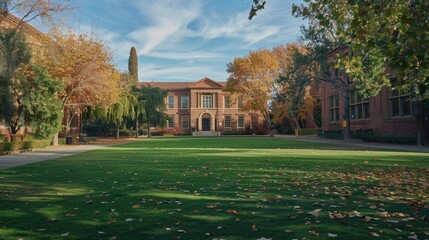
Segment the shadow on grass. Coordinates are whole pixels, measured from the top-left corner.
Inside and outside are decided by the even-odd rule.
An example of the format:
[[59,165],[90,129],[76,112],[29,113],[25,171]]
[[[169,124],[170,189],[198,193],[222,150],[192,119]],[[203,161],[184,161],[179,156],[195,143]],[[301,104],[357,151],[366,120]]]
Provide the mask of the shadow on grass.
[[[252,149],[246,142],[236,148],[232,145],[209,147],[213,143],[197,140],[194,147],[186,147],[172,138],[164,145],[160,139],[143,141],[11,169],[0,171],[0,235],[2,239],[63,239],[65,234],[68,239],[151,239],[209,239],[220,238],[229,239],[286,238],[329,239],[328,233],[338,234],[337,239],[366,239],[371,232],[379,233],[381,239],[408,238],[413,231],[422,239],[427,228],[429,212],[427,204],[428,196],[428,158],[425,154],[396,152],[313,149],[303,144],[300,149],[270,147],[266,144],[261,148]],[[331,219],[335,212],[344,218]],[[322,209],[315,214],[308,214],[318,209]]]

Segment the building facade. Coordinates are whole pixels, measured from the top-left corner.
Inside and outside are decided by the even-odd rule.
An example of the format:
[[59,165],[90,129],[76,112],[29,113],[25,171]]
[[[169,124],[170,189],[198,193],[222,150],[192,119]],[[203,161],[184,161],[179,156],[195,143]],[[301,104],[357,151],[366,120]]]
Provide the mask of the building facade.
[[[320,88],[322,115],[322,131],[340,131],[343,129],[344,101],[344,91],[349,92],[350,115],[350,127],[352,132],[367,131],[380,135],[401,136],[415,136],[417,132],[416,122],[414,116],[411,98],[409,94],[400,90],[388,87],[384,87],[375,97],[363,98],[358,92],[351,81],[347,89],[335,86],[331,83],[322,81]],[[334,77],[342,77],[344,81],[350,81],[340,74],[332,66],[330,74]],[[328,56],[328,61],[333,62],[338,51],[332,50]],[[390,85],[395,86],[395,81],[393,78]]]
[[244,132],[251,133],[255,128],[263,123],[263,119],[259,114],[251,112],[245,112],[241,110],[242,101],[239,97],[236,102],[231,101],[230,93],[225,90],[225,82],[218,82],[208,78],[204,78],[195,82],[142,82],[139,86],[147,86],[156,87],[168,91],[168,95],[166,99],[167,113],[171,119],[165,126],[164,131],[169,134],[190,134],[199,135],[199,133],[213,133],[213,134],[229,132]]

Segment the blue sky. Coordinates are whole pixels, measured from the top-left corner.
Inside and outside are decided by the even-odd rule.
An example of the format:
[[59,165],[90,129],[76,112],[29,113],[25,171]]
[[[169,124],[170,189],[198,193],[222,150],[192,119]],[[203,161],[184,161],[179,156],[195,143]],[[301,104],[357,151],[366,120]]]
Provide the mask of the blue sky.
[[133,45],[137,50],[139,61],[139,81],[195,81],[204,77],[208,77],[218,81],[225,81],[228,77],[225,65],[236,57],[246,56],[253,49],[268,48],[296,41],[300,33],[300,27],[304,22],[291,16],[291,4],[299,1],[279,0],[271,0],[266,4],[266,9],[262,11],[251,22],[247,18],[252,0],[99,0],[71,0],[74,9],[66,21],[73,30],[79,32],[93,32],[109,45],[114,55],[114,62],[121,71],[127,70],[128,58],[130,49]]

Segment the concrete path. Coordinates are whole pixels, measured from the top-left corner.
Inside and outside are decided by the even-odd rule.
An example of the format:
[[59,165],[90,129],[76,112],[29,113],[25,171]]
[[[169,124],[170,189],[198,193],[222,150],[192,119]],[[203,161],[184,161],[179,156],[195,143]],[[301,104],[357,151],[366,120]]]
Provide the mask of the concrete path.
[[361,140],[351,140],[346,142],[342,140],[337,140],[322,138],[314,135],[308,136],[301,136],[297,137],[293,135],[274,135],[275,137],[284,138],[301,141],[312,142],[319,142],[331,144],[347,145],[361,147],[371,149],[377,148],[378,149],[397,150],[401,151],[420,152],[425,152],[429,153],[429,147],[418,146],[408,145],[401,145],[391,144],[375,143],[365,142]]
[[111,145],[109,144],[105,145],[66,145],[38,150],[33,151],[0,156],[0,170],[14,167],[36,162],[48,160],[62,157],[76,154],[87,151],[100,149]]

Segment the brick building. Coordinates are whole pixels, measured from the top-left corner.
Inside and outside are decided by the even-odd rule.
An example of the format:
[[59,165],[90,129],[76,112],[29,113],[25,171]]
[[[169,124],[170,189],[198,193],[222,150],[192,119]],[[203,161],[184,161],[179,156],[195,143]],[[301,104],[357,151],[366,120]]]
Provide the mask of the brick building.
[[[342,118],[344,111],[344,102],[343,91],[348,91],[350,95],[350,126],[352,132],[361,131],[371,131],[376,134],[382,135],[401,136],[415,136],[417,131],[416,124],[413,114],[412,102],[410,99],[410,95],[401,91],[386,87],[383,87],[381,91],[374,97],[366,99],[360,96],[358,92],[353,85],[353,83],[350,84],[348,89],[341,89],[328,82],[321,82],[320,90],[321,96],[322,118],[322,131],[341,131],[343,127]],[[336,48],[328,54],[328,61],[333,62],[334,58],[337,53]],[[338,72],[333,67],[331,71],[332,76],[338,76]],[[392,79],[392,86],[396,85],[394,79]]]
[[208,78],[204,78],[195,82],[142,82],[139,86],[147,86],[156,87],[168,91],[168,95],[166,100],[167,114],[173,119],[167,122],[165,129],[166,132],[172,134],[185,134],[192,133],[195,135],[213,135],[218,133],[252,131],[263,124],[263,119],[259,114],[251,112],[245,112],[241,110],[241,102],[240,97],[234,104],[230,98],[230,93],[225,90],[225,82],[218,82]]

